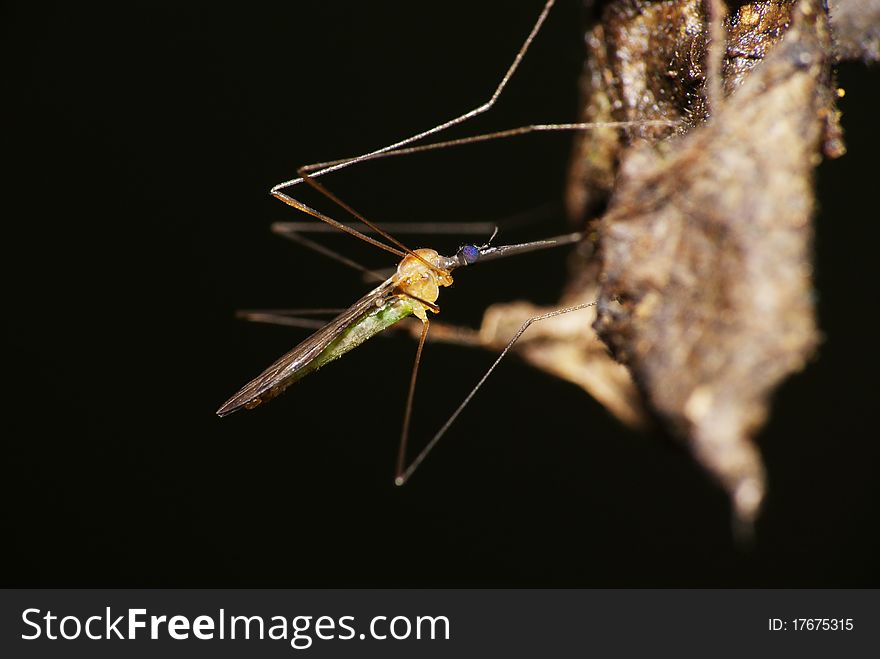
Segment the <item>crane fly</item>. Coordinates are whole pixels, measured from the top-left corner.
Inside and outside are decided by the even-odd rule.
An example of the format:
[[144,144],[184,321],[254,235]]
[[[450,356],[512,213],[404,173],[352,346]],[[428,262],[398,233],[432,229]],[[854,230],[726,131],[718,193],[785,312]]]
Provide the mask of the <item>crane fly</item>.
[[451,272],[457,268],[495,259],[576,242],[581,236],[575,233],[551,239],[511,245],[493,246],[489,242],[481,246],[470,244],[460,247],[453,256],[444,256],[432,249],[411,250],[336,197],[306,174],[305,180],[343,207],[369,227],[393,243],[394,247],[369,237],[291,198],[285,201],[297,208],[370,243],[403,257],[394,273],[360,299],[275,362],[233,396],[216,411],[222,417],[241,409],[252,409],[282,393],[290,385],[347,353],[375,335],[410,316],[414,316],[423,322],[411,378],[402,431],[395,482],[402,485],[471,398],[467,400],[409,467],[405,465],[409,425],[419,363],[430,325],[427,312],[439,313],[438,300],[440,288],[453,285]]
[[[275,185],[269,192],[278,200],[335,228],[400,258],[396,271],[372,290],[271,365],[223,404],[216,412],[222,417],[242,409],[252,409],[275,397],[295,382],[355,348],[365,341],[409,316],[416,316],[422,324],[404,415],[395,482],[402,485],[444,434],[513,345],[532,323],[588,307],[596,303],[589,303],[556,310],[527,320],[464,400],[407,468],[406,448],[418,367],[430,325],[427,312],[438,313],[437,301],[440,288],[452,285],[452,270],[489,260],[572,243],[580,240],[582,234],[572,234],[535,242],[500,246],[468,244],[460,247],[453,256],[444,256],[432,249],[410,249],[343,201],[314,179],[327,174],[369,160],[399,156],[538,132],[640,127],[652,124],[670,126],[669,121],[534,124],[495,132],[421,145],[412,144],[462,123],[487,111],[496,103],[546,19],[556,0],[547,0],[537,20],[490,98],[482,104],[450,120],[419,133],[359,156],[307,165],[299,168],[296,178]],[[283,191],[304,183],[313,188],[387,241],[375,239],[306,205]],[[350,264],[344,257],[334,257]]]
[[280,358],[233,396],[216,411],[222,417],[242,409],[252,409],[282,393],[287,387],[409,316],[414,316],[422,322],[426,334],[429,323],[427,312],[440,312],[436,303],[440,288],[453,284],[451,272],[457,268],[502,257],[575,242],[581,235],[576,233],[552,239],[519,244],[498,246],[469,244],[460,247],[452,257],[441,255],[433,249],[418,249],[406,254],[392,275],[297,346]]

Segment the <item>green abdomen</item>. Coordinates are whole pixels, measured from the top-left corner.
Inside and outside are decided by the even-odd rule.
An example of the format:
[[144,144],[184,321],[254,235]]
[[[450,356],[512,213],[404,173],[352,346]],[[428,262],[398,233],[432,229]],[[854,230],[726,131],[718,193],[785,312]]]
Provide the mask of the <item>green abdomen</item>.
[[309,374],[343,355],[377,334],[412,314],[414,310],[414,303],[411,299],[394,296],[381,305],[366,313],[359,318],[346,329],[309,363],[301,368],[289,382],[294,382]]

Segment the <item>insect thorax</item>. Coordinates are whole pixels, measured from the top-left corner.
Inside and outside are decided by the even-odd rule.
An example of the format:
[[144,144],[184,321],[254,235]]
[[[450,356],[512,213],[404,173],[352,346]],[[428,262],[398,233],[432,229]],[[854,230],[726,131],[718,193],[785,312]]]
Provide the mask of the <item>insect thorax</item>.
[[[438,298],[440,286],[451,286],[453,280],[449,272],[440,268],[440,255],[433,249],[418,249],[413,252],[435,267],[429,267],[425,262],[411,255],[407,255],[398,265],[396,277],[396,287],[399,292],[412,297],[417,301],[422,301],[434,304]],[[424,309],[420,314],[418,309],[413,313],[424,320]]]

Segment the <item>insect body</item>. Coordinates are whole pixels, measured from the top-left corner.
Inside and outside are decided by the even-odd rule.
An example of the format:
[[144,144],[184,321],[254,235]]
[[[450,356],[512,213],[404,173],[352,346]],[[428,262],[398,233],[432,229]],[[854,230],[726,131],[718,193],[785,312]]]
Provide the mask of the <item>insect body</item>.
[[251,409],[275,397],[292,384],[326,364],[340,357],[383,330],[413,314],[425,324],[423,335],[427,333],[428,311],[436,313],[440,310],[435,303],[439,296],[440,287],[450,286],[453,282],[451,271],[457,268],[493,258],[564,244],[575,239],[577,234],[560,238],[517,245],[489,246],[464,245],[451,257],[444,256],[431,249],[419,249],[406,254],[394,274],[326,325],[279,359],[232,397],[217,410],[218,416],[225,416],[242,408]]
[[[435,312],[439,310],[435,303],[441,286],[449,286],[454,282],[449,272],[454,266],[468,264],[463,256],[460,264],[457,257],[442,257],[435,250],[421,249],[414,252],[418,257],[408,255],[402,260],[394,274],[359,300],[337,317],[278,360],[221,406],[216,414],[224,416],[242,408],[251,409],[279,394],[296,381],[343,355],[383,330],[412,315],[427,323],[427,310]],[[473,254],[478,248],[467,246],[460,250]]]

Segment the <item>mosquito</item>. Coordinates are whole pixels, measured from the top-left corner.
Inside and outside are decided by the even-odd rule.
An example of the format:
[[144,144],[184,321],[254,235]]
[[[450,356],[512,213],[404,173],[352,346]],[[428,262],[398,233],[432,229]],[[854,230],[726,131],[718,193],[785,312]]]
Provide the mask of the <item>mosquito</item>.
[[[653,124],[669,126],[667,121],[536,124],[456,139],[411,146],[416,142],[437,134],[486,112],[496,103],[543,25],[556,0],[547,0],[537,20],[489,100],[467,112],[419,133],[367,153],[352,157],[301,166],[295,178],[271,187],[270,194],[295,209],[401,259],[394,273],[333,319],[276,361],[224,403],[216,412],[222,417],[242,409],[252,409],[282,393],[289,386],[411,315],[422,322],[405,406],[395,476],[396,485],[404,484],[451,426],[516,342],[533,323],[593,306],[592,302],[555,310],[526,320],[458,407],[408,466],[406,460],[411,416],[420,361],[430,326],[429,313],[440,313],[437,304],[440,288],[452,285],[452,270],[495,259],[575,243],[583,237],[577,233],[527,243],[492,246],[492,238],[484,245],[465,244],[451,256],[440,255],[436,250],[424,248],[412,250],[342,200],[315,179],[326,174],[369,160],[398,156],[545,131],[569,131],[609,128],[641,127]],[[311,207],[287,194],[285,190],[304,183],[313,188],[383,239],[374,238]],[[312,242],[313,248],[376,277],[374,273]],[[286,223],[275,223],[273,231],[292,238],[296,232]],[[279,315],[251,314],[251,319],[278,322]],[[311,242],[299,235],[299,242]]]

